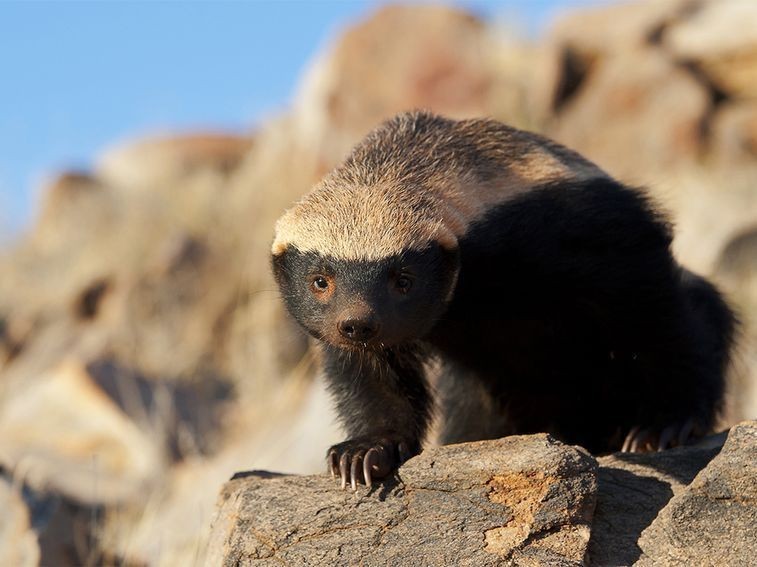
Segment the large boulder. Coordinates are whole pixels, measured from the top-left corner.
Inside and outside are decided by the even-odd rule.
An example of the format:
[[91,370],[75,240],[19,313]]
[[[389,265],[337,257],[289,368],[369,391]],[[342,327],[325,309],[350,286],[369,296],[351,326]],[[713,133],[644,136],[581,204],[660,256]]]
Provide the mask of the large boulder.
[[506,561],[527,565],[580,565],[588,542],[596,494],[596,463],[585,451],[563,445],[545,434],[433,448],[404,464],[395,478],[368,491],[363,487],[355,494],[342,490],[327,476],[283,476],[262,472],[241,474],[223,488],[211,538],[206,565],[290,564],[369,565],[499,565]]
[[[695,0],[668,0],[664,2],[653,0],[639,0],[634,2],[607,3],[603,5],[577,9],[563,12],[552,25],[542,44],[538,59],[530,58],[537,70],[530,77],[531,88],[530,99],[542,127],[548,124],[567,107],[569,102],[591,87],[587,82],[609,59],[653,47],[662,30],[690,9]],[[634,68],[628,68],[626,73],[633,75]]]
[[359,139],[379,123],[399,112],[419,108],[431,110],[457,118],[495,114],[517,123],[523,113],[527,98],[522,76],[527,67],[529,50],[522,43],[504,45],[492,35],[484,22],[465,11],[443,6],[422,5],[408,6],[394,5],[381,8],[369,18],[349,28],[310,68],[298,94],[295,109],[300,135],[316,148],[325,167],[333,167]]
[[571,10],[563,14],[553,25],[549,33],[549,39],[562,47],[590,60],[603,58],[612,54],[631,51],[656,42],[660,33],[668,26],[679,20],[696,7],[697,0],[667,0],[663,2],[656,0],[638,0],[633,2],[610,3]]
[[207,565],[272,565],[283,563],[305,565],[428,565],[559,565],[702,564],[747,564],[754,554],[757,482],[755,451],[756,422],[746,422],[729,432],[705,438],[699,444],[651,454],[614,454],[595,459],[579,448],[568,447],[543,434],[431,448],[401,467],[396,476],[368,491],[360,486],[356,494],[340,490],[334,480],[324,476],[292,476],[260,471],[238,474],[222,490],[211,532]]
[[578,92],[566,104],[549,129],[551,136],[595,161],[617,177],[635,183],[649,183],[664,170],[684,162],[693,162],[698,156],[702,142],[701,124],[709,112],[710,102],[708,93],[691,74],[676,65],[658,50],[646,48],[616,54],[599,61]]

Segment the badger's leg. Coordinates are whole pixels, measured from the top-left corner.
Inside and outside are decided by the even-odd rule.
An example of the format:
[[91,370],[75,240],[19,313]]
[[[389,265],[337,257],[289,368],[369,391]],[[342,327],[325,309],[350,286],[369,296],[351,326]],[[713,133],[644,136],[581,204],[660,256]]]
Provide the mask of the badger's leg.
[[652,333],[656,335],[655,348],[646,353],[639,353],[638,363],[647,378],[646,382],[655,395],[639,402],[643,409],[637,424],[627,434],[621,450],[631,452],[662,450],[686,443],[711,431],[724,394],[725,375],[734,338],[736,318],[713,285],[688,271],[682,270],[680,283],[682,292],[679,310],[661,319],[661,326]]
[[358,482],[363,482],[370,487],[373,480],[386,477],[408,458],[419,453],[430,419],[432,405],[423,370],[423,355],[418,348],[404,347],[377,354],[369,351],[347,351],[325,345],[324,354],[328,386],[336,401],[338,413],[348,433],[348,440],[329,448],[327,455],[327,465],[332,475],[340,477],[342,489],[349,484],[354,491]]
[[626,436],[621,451],[624,452],[639,452],[660,451],[677,446],[684,445],[691,440],[700,437],[706,433],[701,421],[696,420],[691,417],[682,422],[678,421],[663,428],[655,427],[643,428],[639,426],[632,427]]
[[446,444],[497,438],[514,433],[512,426],[508,422],[504,409],[493,397],[483,381],[472,371],[451,363],[446,363],[439,378],[438,389],[443,422],[439,438],[439,443]]

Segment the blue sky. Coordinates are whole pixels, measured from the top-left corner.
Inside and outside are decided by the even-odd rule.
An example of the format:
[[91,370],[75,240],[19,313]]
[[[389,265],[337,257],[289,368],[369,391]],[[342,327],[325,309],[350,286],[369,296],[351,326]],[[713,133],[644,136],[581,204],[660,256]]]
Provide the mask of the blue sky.
[[[149,132],[174,131],[206,127],[245,131],[270,113],[286,108],[304,66],[335,32],[383,2],[370,1],[168,2],[147,1],[51,2],[0,0],[0,237],[16,231],[28,222],[35,203],[35,190],[43,176],[63,168],[87,168],[102,149],[116,141]],[[556,9],[578,4],[599,4],[602,0],[472,0],[453,2],[486,17],[517,17],[532,34],[546,23]]]

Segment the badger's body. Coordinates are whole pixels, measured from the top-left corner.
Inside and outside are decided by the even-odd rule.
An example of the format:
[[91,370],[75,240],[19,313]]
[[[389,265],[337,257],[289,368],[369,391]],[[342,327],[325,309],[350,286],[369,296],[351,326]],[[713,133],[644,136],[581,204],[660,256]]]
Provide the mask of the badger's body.
[[329,451],[330,467],[346,482],[386,475],[404,459],[420,450],[434,406],[424,373],[432,356],[441,361],[440,396],[444,443],[543,431],[596,452],[663,448],[710,429],[723,395],[724,377],[735,319],[712,285],[679,267],[670,254],[670,230],[640,191],[623,186],[576,153],[543,138],[488,120],[453,121],[423,113],[401,115],[371,133],[345,161],[279,221],[272,250],[274,271],[290,311],[303,327],[322,341],[326,375],[350,438]]

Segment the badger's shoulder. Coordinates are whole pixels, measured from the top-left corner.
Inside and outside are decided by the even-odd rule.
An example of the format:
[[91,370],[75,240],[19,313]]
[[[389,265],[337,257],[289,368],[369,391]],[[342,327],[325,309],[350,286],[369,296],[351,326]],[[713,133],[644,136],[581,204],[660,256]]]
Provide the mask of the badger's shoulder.
[[493,207],[535,187],[564,180],[572,182],[608,176],[601,169],[575,152],[536,134],[516,129],[490,119],[452,120],[425,112],[414,112],[399,115],[378,127],[356,146],[344,162],[331,173],[278,221],[272,251],[275,256],[292,246],[302,251],[312,251],[347,259],[378,259],[399,254],[404,250],[422,248],[432,241],[453,249],[469,226]]

